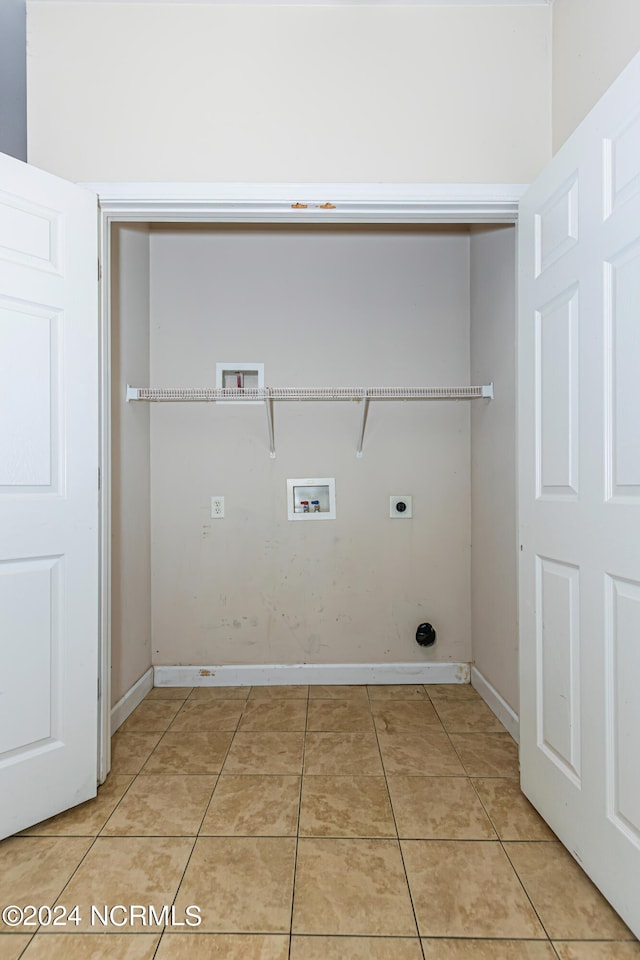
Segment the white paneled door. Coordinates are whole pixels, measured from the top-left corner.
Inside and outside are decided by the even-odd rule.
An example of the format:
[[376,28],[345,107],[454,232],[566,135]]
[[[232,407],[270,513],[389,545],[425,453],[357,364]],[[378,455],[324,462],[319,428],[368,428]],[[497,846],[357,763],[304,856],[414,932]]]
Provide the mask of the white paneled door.
[[97,201],[94,194],[0,154],[0,836],[6,836],[95,795],[97,778],[98,577]]
[[619,78],[522,199],[519,230],[520,586],[521,760],[523,790],[634,932],[640,936],[640,553],[640,54]]

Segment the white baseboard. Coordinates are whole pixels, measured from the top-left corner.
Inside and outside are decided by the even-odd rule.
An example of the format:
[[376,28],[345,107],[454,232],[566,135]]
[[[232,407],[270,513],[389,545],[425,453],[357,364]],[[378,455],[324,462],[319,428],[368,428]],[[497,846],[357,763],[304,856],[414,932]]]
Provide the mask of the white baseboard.
[[466,663],[430,663],[347,664],[301,664],[231,665],[204,667],[194,666],[154,666],[154,685],[159,687],[182,686],[230,686],[292,684],[376,684],[399,683],[468,683],[470,678],[470,666]]
[[154,674],[152,666],[139,679],[112,708],[111,713],[111,733],[114,733],[141,702],[154,685]]
[[519,717],[487,679],[473,666],[471,670],[471,683],[496,716],[500,720],[516,742],[519,743]]

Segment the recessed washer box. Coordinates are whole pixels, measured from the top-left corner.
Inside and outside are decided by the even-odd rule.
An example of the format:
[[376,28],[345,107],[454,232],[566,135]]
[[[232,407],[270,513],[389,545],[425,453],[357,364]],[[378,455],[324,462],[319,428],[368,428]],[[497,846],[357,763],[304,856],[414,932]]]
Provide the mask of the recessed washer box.
[[287,480],[288,519],[296,521],[315,521],[336,519],[335,478],[298,478]]
[[[237,389],[264,388],[264,363],[260,363],[248,361],[242,361],[234,362],[216,362],[216,388],[233,388]],[[252,404],[263,402],[260,400],[222,400],[218,403],[247,403]]]

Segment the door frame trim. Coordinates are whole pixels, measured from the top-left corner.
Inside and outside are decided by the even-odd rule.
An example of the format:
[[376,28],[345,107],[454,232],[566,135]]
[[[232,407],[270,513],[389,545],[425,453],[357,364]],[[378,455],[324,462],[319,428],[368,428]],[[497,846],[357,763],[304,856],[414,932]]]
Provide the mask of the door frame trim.
[[99,372],[101,489],[100,510],[99,710],[98,781],[103,782],[110,768],[111,701],[111,424],[111,229],[113,224],[127,222],[259,223],[386,224],[517,224],[519,201],[528,186],[521,184],[244,183],[83,183],[84,187],[99,195],[99,252],[101,267],[100,300],[100,368]]

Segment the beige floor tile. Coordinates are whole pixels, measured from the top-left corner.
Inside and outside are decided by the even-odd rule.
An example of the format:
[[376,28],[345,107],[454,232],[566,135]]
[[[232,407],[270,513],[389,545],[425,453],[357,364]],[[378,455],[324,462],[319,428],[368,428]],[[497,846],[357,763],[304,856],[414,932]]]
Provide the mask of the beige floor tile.
[[25,948],[33,936],[32,934],[8,934],[0,933],[0,960],[17,960],[22,954]]
[[330,775],[379,776],[384,774],[376,738],[374,734],[364,733],[333,733],[311,732],[306,735],[306,745],[304,763],[304,773],[308,775]]
[[552,947],[548,942],[539,941],[497,940],[470,940],[422,939],[425,960],[557,960]]
[[458,684],[429,684],[425,685],[425,690],[432,701],[451,700],[461,701],[478,700],[482,700],[473,686],[469,683],[460,683]]
[[307,726],[308,731],[339,732],[374,732],[373,722],[369,703],[355,701],[334,699],[336,700],[320,700],[309,703]]
[[366,685],[309,685],[309,700],[324,699],[344,699],[364,701],[368,700],[367,688]]
[[449,739],[445,733],[430,728],[418,732],[414,730],[403,733],[378,731],[378,738],[386,775],[449,776],[464,775],[464,770]]
[[302,764],[304,741],[304,732],[270,733],[239,732],[235,735],[223,768],[223,774],[251,774],[255,775],[278,774],[300,775],[302,771]]
[[[0,842],[0,906],[11,905],[23,906],[28,905],[52,905],[78,866],[93,841],[87,838],[13,837]],[[6,926],[0,919],[0,931],[8,931]],[[27,928],[13,928],[22,934]]]
[[508,733],[486,734],[451,734],[450,738],[461,760],[468,775],[472,777],[498,777],[519,779],[518,746]]
[[[133,904],[152,905],[159,912],[163,906],[172,904],[193,847],[194,839],[177,837],[99,837],[59,898],[59,902],[65,905],[78,905],[81,921],[77,928],[78,932],[88,931],[93,934],[133,931],[156,932],[160,928],[149,925],[145,927],[140,919],[125,924],[116,931],[110,923],[105,927],[97,921],[91,923],[91,905],[122,905],[128,907]],[[119,912],[115,918],[119,924],[125,917]]]
[[137,732],[146,733],[164,732],[169,726],[176,715],[183,705],[182,701],[169,700],[165,701],[149,701],[145,700],[135,709],[118,730],[123,733]]
[[532,841],[555,840],[555,835],[522,793],[517,780],[494,778],[473,780],[474,785],[486,810],[491,818],[501,840],[528,840]]
[[250,700],[295,699],[308,699],[309,691],[308,685],[265,685],[261,686],[252,686],[250,694]]
[[131,783],[133,778],[129,775],[123,776],[109,774],[108,778],[98,789],[97,797],[70,809],[23,832],[23,836],[97,836]]
[[146,702],[161,700],[186,700],[191,694],[193,687],[154,687],[145,698]]
[[165,933],[154,960],[288,960],[289,936],[280,935],[236,934],[201,934],[197,935]]
[[124,732],[119,731],[111,738],[111,775],[124,775],[128,774],[135,775],[140,772],[150,755],[162,737],[162,733],[158,732],[154,733]]
[[290,927],[296,843],[295,838],[237,837],[200,837],[197,842],[175,903],[180,911],[188,904],[197,904],[201,907],[202,923],[198,931],[264,933],[287,933]]
[[530,904],[514,871],[499,842],[403,840],[401,844],[420,932],[425,937],[525,938],[544,939],[545,934]]
[[317,937],[294,936],[291,942],[291,960],[422,960],[419,938],[353,937]]
[[235,731],[242,712],[244,701],[238,700],[204,701],[189,699],[184,704],[180,713],[172,723],[171,732]]
[[538,843],[532,842],[506,842],[505,849],[515,868],[551,939],[605,939],[618,940],[633,939],[633,935],[570,855],[559,842]]
[[253,700],[246,703],[239,727],[239,731],[282,732],[304,731],[306,723],[307,700]]
[[479,700],[456,701],[452,700],[435,700],[435,708],[445,729],[449,733],[502,733],[506,732],[501,722],[483,701]]
[[303,778],[299,836],[312,837],[396,837],[396,831],[384,777],[364,776],[360,777],[344,776],[307,776]]
[[367,685],[368,695],[370,700],[421,700],[426,699],[426,694],[423,685],[409,684],[388,684],[384,685]]
[[235,699],[246,700],[250,693],[252,687],[248,686],[197,686],[193,688],[190,695],[190,699],[201,700],[231,700]]
[[388,783],[399,836],[404,838],[477,840],[496,839],[496,834],[477,797],[468,779],[463,777],[411,777],[388,777]]
[[183,776],[175,775],[149,775],[138,777],[103,829],[103,836],[195,836],[201,824],[215,784],[215,777],[194,775]]
[[203,775],[214,775],[220,771],[233,736],[233,732],[217,732],[213,731],[177,733],[169,730],[162,738],[142,769],[142,775],[152,774]]
[[570,942],[554,941],[554,946],[560,960],[638,960],[640,956],[640,943],[634,942]]
[[55,935],[48,933],[41,933],[34,938],[24,956],[24,960],[152,960],[161,935],[140,933],[135,935],[114,933],[99,935],[66,933]]
[[394,840],[366,839],[301,839],[298,843],[295,896],[292,933],[299,934],[412,937],[417,933],[398,842]]
[[402,732],[421,730],[425,727],[434,727],[442,731],[442,724],[432,704],[426,700],[422,701],[389,701],[379,700],[371,702],[371,708],[377,730],[382,731],[404,733]]
[[199,835],[228,836],[295,836],[297,831],[300,796],[300,776],[227,776],[223,775],[219,779]]

